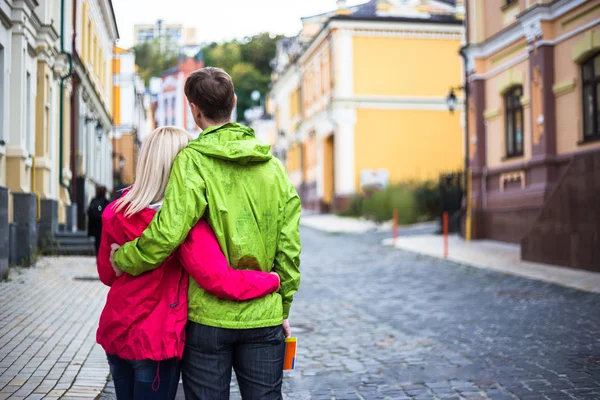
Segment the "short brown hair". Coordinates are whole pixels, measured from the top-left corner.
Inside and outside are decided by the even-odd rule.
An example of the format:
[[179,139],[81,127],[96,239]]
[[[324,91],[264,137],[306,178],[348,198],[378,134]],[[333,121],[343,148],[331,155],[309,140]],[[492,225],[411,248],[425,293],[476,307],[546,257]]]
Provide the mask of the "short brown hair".
[[186,81],[184,91],[189,102],[197,106],[202,112],[205,118],[212,121],[221,122],[230,119],[234,104],[235,93],[232,78],[223,70],[219,68],[210,67],[206,67],[193,72]]

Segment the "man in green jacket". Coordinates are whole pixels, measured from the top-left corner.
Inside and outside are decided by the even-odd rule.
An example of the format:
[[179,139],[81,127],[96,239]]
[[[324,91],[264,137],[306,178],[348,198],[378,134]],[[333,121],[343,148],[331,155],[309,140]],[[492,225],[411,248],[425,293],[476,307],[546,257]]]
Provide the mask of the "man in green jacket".
[[186,399],[228,399],[232,367],[234,367],[243,399],[280,399],[283,372],[284,338],[290,336],[288,318],[292,301],[300,283],[299,258],[301,247],[298,227],[301,209],[300,200],[280,161],[271,155],[269,146],[257,140],[252,129],[229,121],[236,102],[233,83],[229,75],[218,68],[204,68],[191,74],[184,87],[195,122],[204,131],[180,153],[173,165],[162,208],[140,238],[126,244],[114,253],[113,265],[124,272],[135,276],[156,268],[184,241],[190,230],[201,218],[205,218],[213,229],[231,266],[239,269],[274,270],[281,278],[280,291],[263,298],[245,302],[234,302],[216,298],[190,280],[186,348],[182,366]]

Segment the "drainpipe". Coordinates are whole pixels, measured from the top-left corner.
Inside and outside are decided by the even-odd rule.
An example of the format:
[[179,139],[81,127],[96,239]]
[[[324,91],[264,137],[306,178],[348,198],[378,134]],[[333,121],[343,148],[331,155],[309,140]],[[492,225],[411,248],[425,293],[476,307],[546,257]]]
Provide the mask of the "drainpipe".
[[465,0],[465,44],[461,49],[459,53],[464,61],[464,85],[465,101],[464,105],[465,121],[465,147],[464,151],[465,155],[464,163],[465,179],[465,190],[467,197],[466,205],[465,234],[465,239],[470,242],[472,234],[472,207],[471,200],[472,174],[469,165],[469,104],[470,94],[468,64],[468,58],[466,51],[469,46],[469,17],[468,13],[469,7],[469,0]]
[[[77,202],[77,195],[76,191],[77,181],[77,167],[76,163],[77,157],[76,151],[77,143],[77,120],[75,110],[77,102],[77,86],[78,76],[74,72],[72,75],[72,85],[71,108],[71,168],[72,172],[71,189],[71,200]],[[73,1],[73,7],[72,22],[73,26],[72,45],[72,51],[73,53],[72,58],[76,56],[77,17],[77,1]]]
[[71,53],[65,51],[64,41],[65,27],[65,21],[64,17],[65,11],[65,0],[61,0],[61,33],[60,37],[61,43],[61,54],[66,55],[69,60],[69,72],[60,78],[60,87],[59,94],[60,92],[59,107],[59,182],[60,186],[66,188],[69,194],[70,200],[73,203],[73,197],[70,189],[70,185],[66,185],[64,182],[63,172],[64,158],[64,91],[65,81],[71,77],[73,72],[73,59]]

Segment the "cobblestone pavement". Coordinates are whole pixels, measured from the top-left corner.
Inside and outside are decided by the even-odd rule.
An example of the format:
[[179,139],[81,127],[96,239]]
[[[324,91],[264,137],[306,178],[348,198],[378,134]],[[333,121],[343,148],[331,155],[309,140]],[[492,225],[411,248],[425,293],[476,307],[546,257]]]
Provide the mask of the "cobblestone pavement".
[[107,290],[98,281],[87,280],[96,276],[95,264],[92,258],[43,258],[34,269],[11,269],[10,281],[0,283],[0,399],[95,399],[107,383],[108,368],[105,356],[101,348],[95,344],[95,335],[99,313],[104,303]]
[[[379,246],[369,237],[361,235],[330,235],[303,229],[303,283],[292,309],[292,328],[298,340],[297,370],[285,373],[284,399],[368,399],[493,399],[600,399],[600,296],[550,284],[468,267]],[[68,385],[77,396],[86,396],[84,389],[95,390],[107,374],[106,361],[92,341],[98,314],[103,303],[105,290],[99,282],[73,282],[70,277],[86,272],[68,259],[61,264],[28,270],[8,284],[0,284],[0,394],[6,393],[7,383],[17,392],[27,385],[35,391],[43,381],[57,382],[52,390],[66,390]],[[51,356],[55,362],[42,368],[28,365],[35,357],[43,363]],[[101,396],[105,399],[115,398],[110,384]],[[233,399],[240,398],[234,384]],[[40,383],[30,380],[35,376],[41,376]],[[28,351],[18,367],[13,366]]]
[[298,369],[287,376],[283,387],[288,399],[494,399],[600,399],[600,296],[550,284],[463,266],[402,251],[374,246],[369,238],[349,235],[326,235],[309,230],[303,230],[303,279],[301,290],[292,308],[292,326],[298,339]]

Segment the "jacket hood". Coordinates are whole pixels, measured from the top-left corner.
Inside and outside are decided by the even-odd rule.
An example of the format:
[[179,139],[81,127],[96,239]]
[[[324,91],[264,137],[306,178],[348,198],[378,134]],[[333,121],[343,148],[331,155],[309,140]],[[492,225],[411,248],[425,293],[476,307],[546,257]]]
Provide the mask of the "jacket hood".
[[244,165],[252,163],[261,163],[269,161],[273,157],[270,150],[270,146],[256,139],[254,131],[250,128],[236,123],[229,123],[220,127],[212,127],[208,128],[201,133],[199,137],[191,142],[188,147],[206,156],[229,161]]

